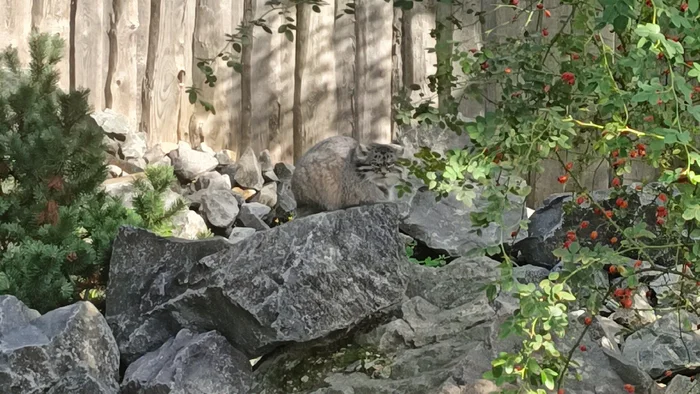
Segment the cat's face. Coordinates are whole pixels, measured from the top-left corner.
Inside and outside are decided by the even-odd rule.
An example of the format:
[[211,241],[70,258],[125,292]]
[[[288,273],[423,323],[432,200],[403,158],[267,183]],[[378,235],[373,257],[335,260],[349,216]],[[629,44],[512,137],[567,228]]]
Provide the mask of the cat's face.
[[400,148],[396,148],[390,145],[373,143],[366,146],[358,145],[356,152],[356,166],[357,170],[364,178],[374,182],[383,184],[397,182],[400,178],[402,174],[402,169],[396,163],[400,153]]

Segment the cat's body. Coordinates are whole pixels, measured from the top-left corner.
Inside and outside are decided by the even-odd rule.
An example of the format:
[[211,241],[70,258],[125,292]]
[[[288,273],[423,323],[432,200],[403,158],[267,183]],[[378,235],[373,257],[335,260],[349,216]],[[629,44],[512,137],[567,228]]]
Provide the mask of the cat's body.
[[399,183],[403,172],[395,164],[401,148],[396,148],[390,145],[378,144],[361,145],[351,137],[338,136],[325,139],[308,150],[297,163],[292,177],[291,186],[297,205],[297,218],[320,212],[337,210],[362,205],[393,200],[395,195],[394,186]]

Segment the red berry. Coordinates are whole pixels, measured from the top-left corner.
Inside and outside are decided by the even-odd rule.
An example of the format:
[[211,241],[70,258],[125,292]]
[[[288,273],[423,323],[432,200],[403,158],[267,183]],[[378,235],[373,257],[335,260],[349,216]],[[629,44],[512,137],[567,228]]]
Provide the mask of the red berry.
[[638,154],[638,152],[634,150],[630,152],[630,157],[632,158],[636,158]]
[[627,308],[627,309],[631,307],[632,305],[632,300],[628,298],[621,300],[621,306],[622,304],[623,308]]
[[618,241],[617,237],[614,237],[614,236],[610,239],[610,243],[613,244],[617,243]]
[[666,194],[662,193],[658,196],[658,198],[660,201],[665,203],[667,201],[667,197]]
[[550,85],[545,85],[543,89],[545,93],[549,92],[551,88]]
[[596,207],[595,209],[594,207],[594,214],[599,215],[601,214],[601,212],[600,208]]
[[517,235],[517,231],[513,231],[511,234],[511,237],[515,238]]
[[517,6],[519,4],[519,0],[511,0],[510,3],[512,5]]
[[563,246],[566,250],[567,249],[571,246],[572,242],[571,240],[568,240],[564,242]]
[[575,53],[571,53],[571,56],[572,60],[578,60],[580,58],[579,54]]
[[622,197],[618,197],[616,200],[616,204],[619,208],[625,201]]
[[547,35],[548,37],[549,33],[547,29],[545,27],[542,31],[542,35],[546,37]]
[[586,351],[587,349],[588,348],[584,345],[581,345],[580,348],[581,351]]
[[686,12],[688,8],[689,7],[687,3],[682,3],[684,4],[681,4],[680,8],[681,12]]
[[503,71],[508,74],[512,72],[513,71],[509,68],[507,68]]
[[543,3],[538,3],[536,7],[541,10],[541,9],[545,8],[544,7]]
[[490,65],[486,62],[485,62],[481,64],[481,68],[482,70],[486,70],[489,66]]
[[586,317],[584,320],[584,324],[588,326],[592,323],[592,318],[590,317]]
[[608,218],[612,218],[613,214],[614,213],[610,210],[606,210],[605,212],[605,216]]
[[616,188],[620,186],[621,182],[619,178],[618,177],[614,177],[611,183],[612,186]]
[[636,260],[634,264],[635,269],[636,268],[640,268],[642,264],[642,263],[640,260]]
[[583,229],[587,228],[589,226],[589,222],[587,221],[582,221],[580,225],[580,228]]
[[660,99],[657,100],[657,105],[662,105],[663,103],[664,102]]
[[573,164],[572,162],[568,162],[565,166],[566,170],[571,170],[573,168]]
[[[610,274],[614,274],[616,271],[617,273],[617,269],[615,265],[611,265],[608,269],[608,271]],[[616,293],[617,291],[618,290],[622,290],[620,289],[616,289]]]
[[667,369],[664,373],[665,376],[668,377],[669,377],[673,375],[672,371],[668,370]]
[[551,17],[551,12],[549,10],[545,10],[544,13],[546,17]]
[[665,222],[666,221],[662,218],[657,218],[656,223],[658,225],[663,225]]
[[598,232],[596,231],[592,231],[590,234],[590,238],[593,240],[595,240],[598,236]]
[[568,177],[567,175],[563,175],[558,177],[558,182],[562,184],[566,183],[568,179]]
[[625,391],[627,391],[629,393],[634,393],[635,391],[635,387],[633,385],[629,384],[625,384],[623,387]]
[[569,72],[564,72],[561,76],[562,81],[563,81],[569,84],[570,85],[574,85],[575,83],[575,76],[573,73]]
[[476,53],[478,50],[479,49],[473,48],[469,50],[471,53]]
[[[620,298],[624,297],[625,293],[624,289],[618,288],[616,290],[615,288],[614,295],[615,297]],[[614,271],[610,271],[610,273],[614,273]],[[610,267],[613,268],[614,266]]]
[[576,201],[578,205],[582,205],[586,200],[584,196],[579,196]]
[[619,150],[613,150],[615,151],[611,152],[611,156],[614,158],[617,158],[619,155]]
[[565,390],[563,389],[559,389],[557,392],[557,394],[564,394],[565,392]]
[[566,235],[567,240],[574,241],[576,238],[576,233],[573,231],[568,231]]

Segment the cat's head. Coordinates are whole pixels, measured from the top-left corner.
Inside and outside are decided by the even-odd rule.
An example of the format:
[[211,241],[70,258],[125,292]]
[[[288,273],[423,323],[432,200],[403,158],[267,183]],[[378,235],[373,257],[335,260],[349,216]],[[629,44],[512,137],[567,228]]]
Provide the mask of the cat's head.
[[366,145],[360,144],[355,148],[356,169],[364,178],[377,183],[387,184],[391,184],[399,181],[403,174],[403,169],[396,164],[403,151],[403,147],[394,145],[374,143]]

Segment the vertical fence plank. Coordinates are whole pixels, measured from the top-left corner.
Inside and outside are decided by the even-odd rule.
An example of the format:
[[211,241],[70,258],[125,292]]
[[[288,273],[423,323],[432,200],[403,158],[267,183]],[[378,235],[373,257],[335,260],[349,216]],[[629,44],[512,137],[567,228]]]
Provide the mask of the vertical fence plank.
[[143,102],[143,128],[148,134],[148,140],[151,145],[160,142],[177,142],[187,136],[192,107],[187,100],[184,87],[191,84],[192,45],[191,39],[193,33],[195,0],[187,0],[176,2],[161,0],[153,0],[151,9],[148,52]]
[[335,54],[332,40],[335,18],[335,7],[329,6],[321,7],[321,13],[313,12],[309,5],[302,5],[297,7],[297,18],[298,22],[297,31],[295,80],[294,117],[294,155],[295,161],[310,147],[324,138],[337,134],[336,107],[337,109],[335,62]]
[[110,25],[110,16],[112,8],[112,0],[93,0],[89,2],[77,0],[74,21],[74,64],[71,65],[75,76],[75,88],[90,88],[89,102],[96,112],[105,108],[105,88],[109,66],[109,40],[108,33]]
[[[291,134],[293,97],[293,62],[294,44],[282,33],[276,32],[281,25],[291,23],[284,18],[296,16],[293,9],[289,10],[289,15],[280,14],[281,11],[272,11],[266,0],[254,0],[253,9],[256,18],[265,15],[266,22],[274,33],[270,34],[259,28],[255,28],[252,49],[251,83],[254,88],[251,99],[252,111],[251,126],[252,146],[256,153],[268,148],[274,161],[279,161],[284,157],[291,158],[292,154]],[[289,33],[295,33],[291,28]]]
[[355,106],[356,94],[356,47],[355,16],[345,13],[347,0],[335,0],[335,13],[341,17],[336,20],[333,38],[333,46],[336,54],[335,59],[336,80],[337,120],[337,135],[352,136],[356,135],[356,110]]
[[139,0],[113,0],[113,11],[111,15],[109,33],[109,66],[107,72],[107,88],[105,100],[105,106],[113,109],[121,114],[138,119],[140,111],[138,68],[138,59],[139,37],[138,32],[140,27],[139,16]]
[[393,4],[382,1],[358,0],[356,8],[356,37],[357,41],[356,62],[356,100],[357,104],[356,139],[364,143],[370,142],[391,143],[391,94],[393,22]]
[[190,116],[194,118],[196,134],[190,130],[189,142],[195,147],[204,142],[214,149],[221,149],[229,146],[230,130],[230,113],[233,109],[230,105],[233,98],[233,70],[229,67],[220,58],[211,64],[217,76],[216,86],[212,88],[207,85],[196,64],[202,59],[213,58],[225,47],[224,34],[231,32],[233,28],[231,24],[232,20],[231,3],[223,3],[218,0],[196,0],[195,21],[193,40],[193,57],[191,70],[194,80],[194,86],[201,89],[200,98],[212,104],[216,109],[216,115],[206,111],[200,104],[193,108],[194,113]]

